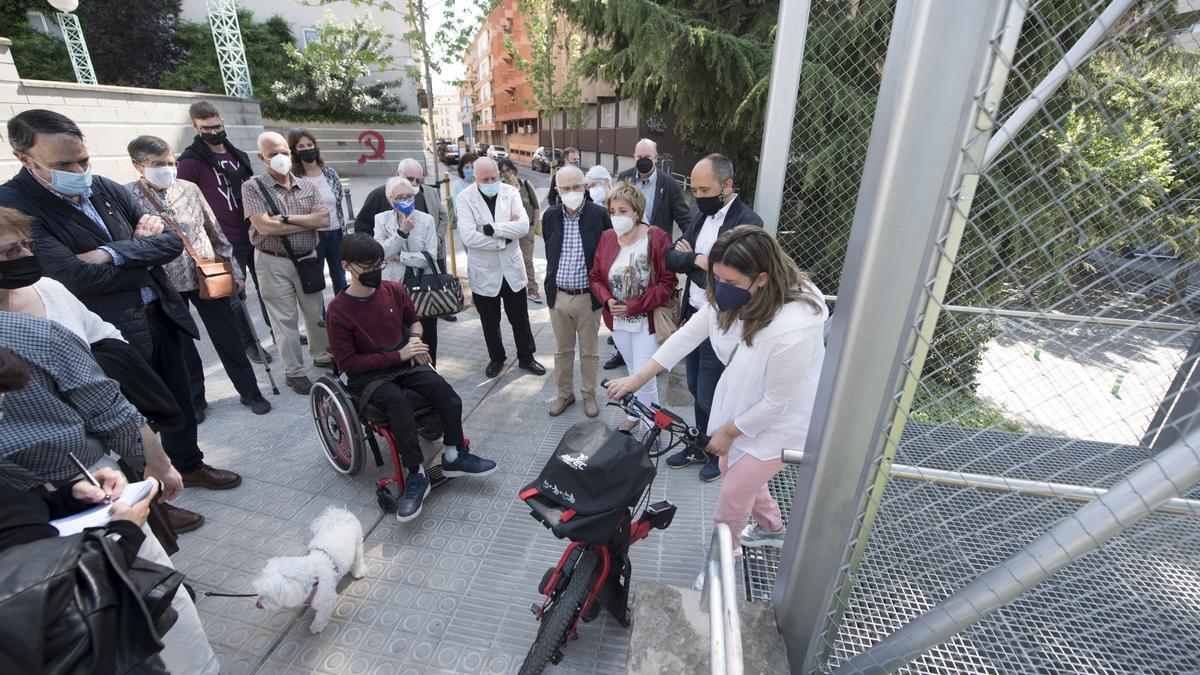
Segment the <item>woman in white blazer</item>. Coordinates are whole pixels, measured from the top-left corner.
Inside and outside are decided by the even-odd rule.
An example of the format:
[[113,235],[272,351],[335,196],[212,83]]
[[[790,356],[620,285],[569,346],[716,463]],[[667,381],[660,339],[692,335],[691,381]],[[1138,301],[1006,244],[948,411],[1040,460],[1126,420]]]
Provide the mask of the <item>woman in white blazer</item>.
[[529,322],[526,289],[527,278],[518,239],[528,233],[530,224],[517,188],[500,182],[497,164],[489,158],[481,157],[474,162],[474,184],[463,189],[454,200],[459,236],[468,254],[468,276],[474,303],[479,313],[489,357],[486,375],[490,378],[499,374],[507,360],[499,325],[501,305],[512,329],[520,367],[537,375],[544,375],[546,369],[533,358],[536,348]]
[[[436,267],[438,245],[437,224],[433,216],[415,209],[415,196],[411,183],[402,175],[387,180],[385,194],[393,209],[375,215],[374,237],[383,246],[387,265],[383,271],[383,279],[403,283],[406,277],[432,273],[431,260]],[[429,348],[430,362],[436,366],[437,332],[437,318],[421,316],[420,320],[424,331],[422,339]]]
[[[670,368],[706,339],[711,339],[715,353],[727,367],[717,385],[707,432],[712,438],[707,450],[719,456],[723,480],[714,516],[715,523],[725,523],[734,531],[741,531],[740,545],[782,547],[784,528],[779,507],[768,491],[767,481],[782,469],[781,449],[804,447],[824,355],[823,325],[828,313],[820,292],[763,228],[744,224],[724,233],[713,247],[708,258],[708,303],[659,348],[652,359],[634,375],[611,382],[607,394],[615,399],[639,389],[656,374]],[[754,522],[746,526],[747,516],[753,516]]]

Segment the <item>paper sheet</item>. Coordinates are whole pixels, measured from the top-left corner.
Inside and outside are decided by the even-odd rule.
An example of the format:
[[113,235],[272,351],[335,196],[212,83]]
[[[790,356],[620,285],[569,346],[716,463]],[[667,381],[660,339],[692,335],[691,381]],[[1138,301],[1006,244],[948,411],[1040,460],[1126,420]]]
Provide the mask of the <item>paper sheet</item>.
[[[59,532],[59,536],[68,536],[81,532],[86,529],[96,527],[103,527],[111,521],[110,504],[102,504],[88,510],[66,517],[49,521]],[[121,496],[115,501],[128,505],[136,504],[146,498],[154,488],[154,481],[148,480],[130,484],[123,490]]]

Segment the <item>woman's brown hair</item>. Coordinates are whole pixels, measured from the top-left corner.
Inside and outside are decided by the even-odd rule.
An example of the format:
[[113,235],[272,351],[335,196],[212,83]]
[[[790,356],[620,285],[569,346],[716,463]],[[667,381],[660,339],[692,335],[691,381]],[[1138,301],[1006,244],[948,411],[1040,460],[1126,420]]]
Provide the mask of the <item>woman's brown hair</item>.
[[306,138],[311,141],[318,152],[316,162],[319,166],[324,167],[324,160],[320,152],[320,147],[318,142],[314,135],[310,131],[305,128],[293,128],[288,130],[286,139],[293,159],[292,173],[298,176],[302,176],[303,166],[298,156],[297,145],[301,140]]
[[638,222],[641,223],[645,222],[645,198],[641,190],[630,183],[622,181],[620,182],[608,192],[605,202],[606,209],[611,209],[613,201],[618,201],[625,202],[638,216]]
[[780,247],[775,239],[760,227],[744,224],[735,227],[723,234],[713,246],[708,257],[707,284],[707,296],[710,304],[716,308],[715,290],[717,281],[713,272],[714,263],[721,263],[753,279],[766,272],[768,278],[766,284],[755,292],[750,302],[738,310],[719,313],[718,323],[722,330],[728,330],[739,317],[744,321],[742,340],[750,347],[755,335],[769,324],[784,305],[791,302],[802,302],[819,314],[822,301],[809,291],[811,280]]
[[7,207],[0,207],[0,235],[14,235],[22,237],[28,237],[31,231],[33,220],[30,216],[19,210]]

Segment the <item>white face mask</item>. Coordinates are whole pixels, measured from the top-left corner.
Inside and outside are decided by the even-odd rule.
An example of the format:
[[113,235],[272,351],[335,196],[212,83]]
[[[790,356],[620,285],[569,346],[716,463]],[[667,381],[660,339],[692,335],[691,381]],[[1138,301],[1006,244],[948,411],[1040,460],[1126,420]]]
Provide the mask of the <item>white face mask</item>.
[[278,154],[272,157],[269,162],[270,167],[277,173],[282,174],[287,174],[292,168],[292,160],[288,155]]
[[589,193],[593,201],[598,204],[603,204],[606,196],[606,189],[601,186],[597,186],[590,188]]
[[628,216],[611,216],[611,220],[614,231],[619,235],[624,235],[634,229],[636,224],[633,218]]
[[584,195],[579,192],[570,192],[561,194],[562,203],[569,209],[573,211],[579,209],[584,200]]
[[157,188],[165,190],[175,182],[177,174],[177,168],[173,166],[165,166],[161,167],[147,167],[144,171],[144,177]]

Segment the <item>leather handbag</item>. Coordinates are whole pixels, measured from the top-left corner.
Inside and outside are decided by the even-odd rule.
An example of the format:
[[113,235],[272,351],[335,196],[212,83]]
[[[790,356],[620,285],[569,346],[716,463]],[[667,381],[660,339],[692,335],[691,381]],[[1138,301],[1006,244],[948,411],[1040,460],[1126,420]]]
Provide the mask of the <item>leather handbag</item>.
[[[676,279],[676,284],[666,302],[653,309],[651,313],[657,342],[664,343],[679,327],[678,319],[681,305],[681,291]],[[650,285],[654,286],[657,282],[657,266],[653,261],[650,267]]]
[[461,312],[465,306],[465,300],[461,282],[454,276],[446,273],[438,267],[430,254],[423,251],[422,255],[426,258],[431,271],[414,274],[406,274],[404,281],[419,318],[452,315]]
[[207,300],[224,298],[233,294],[235,283],[231,263],[213,258],[201,258],[192,246],[188,238],[175,220],[149,188],[139,181],[138,186],[152,206],[181,239],[188,254],[193,259],[198,293],[201,299]]
[[[287,253],[287,257],[291,260],[296,269],[301,282],[302,291],[306,294],[321,293],[326,287],[324,268],[324,261],[313,251],[302,257],[297,257],[289,241],[288,236],[281,236],[280,239]],[[255,177],[253,180],[267,203],[272,215],[282,213],[276,201],[260,177]]]

